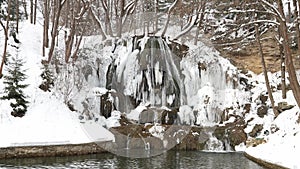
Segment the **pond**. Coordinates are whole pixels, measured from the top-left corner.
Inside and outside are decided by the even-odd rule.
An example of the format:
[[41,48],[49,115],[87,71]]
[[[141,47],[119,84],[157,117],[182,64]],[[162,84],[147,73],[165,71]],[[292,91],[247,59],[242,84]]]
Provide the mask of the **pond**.
[[17,159],[12,159],[0,160],[0,168],[19,168],[26,169],[33,168],[56,169],[80,168],[85,169],[97,168],[106,169],[153,169],[211,169],[258,169],[262,169],[264,168],[244,157],[243,153],[238,153],[234,152],[230,153],[217,153],[194,151],[169,151],[160,155],[149,158],[140,158],[136,159],[123,157],[108,153],[97,154],[80,156],[58,157],[29,158]]

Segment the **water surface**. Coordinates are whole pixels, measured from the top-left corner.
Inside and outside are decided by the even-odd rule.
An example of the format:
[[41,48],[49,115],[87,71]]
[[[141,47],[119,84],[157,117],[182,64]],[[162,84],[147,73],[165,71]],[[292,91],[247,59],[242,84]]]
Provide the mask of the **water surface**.
[[142,158],[138,159],[122,157],[109,153],[96,154],[80,156],[58,157],[29,158],[0,160],[0,168],[7,169],[15,168],[24,169],[36,168],[49,169],[66,169],[70,168],[73,169],[77,168],[88,169],[94,169],[98,168],[105,169],[262,169],[264,168],[244,157],[243,153],[211,153],[195,151],[169,151],[161,155],[149,158]]

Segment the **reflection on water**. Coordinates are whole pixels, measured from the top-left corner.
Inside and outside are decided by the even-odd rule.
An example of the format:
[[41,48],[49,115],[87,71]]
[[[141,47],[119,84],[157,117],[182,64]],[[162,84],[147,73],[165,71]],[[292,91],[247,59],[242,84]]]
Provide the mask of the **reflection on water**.
[[258,166],[258,165],[244,157],[242,153],[210,153],[194,151],[169,151],[161,155],[149,158],[142,158],[136,159],[117,156],[109,153],[98,154],[81,156],[61,157],[30,158],[16,159],[0,160],[0,168],[19,168],[25,169],[34,168],[51,169],[84,168],[88,169],[92,168],[111,169],[141,169],[139,168],[147,169],[151,168],[152,169],[184,169],[210,169],[263,169],[263,167]]

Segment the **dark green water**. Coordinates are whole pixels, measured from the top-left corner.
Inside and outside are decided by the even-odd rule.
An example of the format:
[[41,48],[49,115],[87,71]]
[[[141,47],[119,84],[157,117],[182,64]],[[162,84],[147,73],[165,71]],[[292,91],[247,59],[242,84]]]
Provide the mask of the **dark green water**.
[[0,160],[0,168],[12,168],[27,169],[31,168],[54,169],[65,169],[69,168],[76,169],[74,168],[87,169],[97,168],[106,169],[174,169],[262,169],[262,167],[244,157],[242,153],[210,153],[194,151],[169,151],[165,153],[155,157],[140,159],[136,159],[117,156],[109,153],[82,156],[62,157],[29,158],[19,159]]

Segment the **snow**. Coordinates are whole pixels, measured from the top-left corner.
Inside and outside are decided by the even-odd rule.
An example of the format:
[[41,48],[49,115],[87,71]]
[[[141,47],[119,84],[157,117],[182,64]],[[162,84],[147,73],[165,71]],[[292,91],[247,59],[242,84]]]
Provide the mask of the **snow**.
[[[106,141],[110,141],[114,140],[114,136],[106,129],[100,125],[94,122],[84,123],[85,124],[80,123],[77,112],[71,112],[64,102],[63,98],[56,95],[52,92],[44,92],[38,88],[42,80],[40,77],[42,64],[41,63],[42,58],[41,53],[42,25],[31,25],[28,20],[20,24],[20,34],[19,38],[21,42],[18,50],[11,46],[15,43],[10,38],[9,43],[8,50],[12,57],[17,55],[25,61],[24,68],[28,77],[23,83],[30,85],[23,91],[28,95],[29,106],[25,116],[21,118],[16,118],[10,115],[11,111],[10,102],[9,100],[1,100],[0,105],[0,131],[1,135],[0,143],[0,147],[47,145],[90,143],[97,140]],[[107,123],[113,122],[109,126],[117,125],[114,121],[119,117],[117,113],[115,113],[111,120],[107,120]],[[0,81],[0,91],[4,91],[3,78]],[[86,132],[92,128],[93,128],[96,134],[96,136]],[[0,51],[4,45],[0,42]],[[94,92],[103,92],[103,90],[99,89]],[[4,93],[0,93],[1,97]],[[3,73],[6,73],[5,68]]]
[[[263,124],[263,131],[255,138],[266,140],[266,143],[261,144],[255,147],[249,147],[245,148],[245,152],[250,155],[256,158],[272,163],[289,168],[295,169],[300,167],[297,157],[299,157],[300,151],[299,143],[300,139],[299,133],[300,131],[300,126],[297,121],[299,116],[299,108],[296,106],[292,109],[282,112],[274,121],[274,115],[272,109],[269,110],[267,115],[263,118],[259,118],[255,113],[255,109],[251,111],[251,113],[245,117],[245,122],[251,118],[255,118],[248,125],[244,132],[248,133],[251,132],[255,124]],[[249,83],[255,84],[255,88],[251,89],[252,97],[257,99],[261,93],[266,93],[264,78],[262,74],[252,77],[253,81]],[[284,101],[291,105],[296,105],[297,105],[291,90],[287,91],[287,99],[282,99],[281,92],[282,91],[278,90],[273,92],[273,96],[276,102],[275,105],[279,103]],[[280,82],[280,72],[272,74],[270,73],[268,74],[271,86],[277,86]],[[254,107],[261,102],[257,100],[252,103],[253,107]],[[267,131],[271,134],[265,134],[264,131]],[[267,106],[271,104],[268,99]]]
[[[238,151],[244,151],[257,158],[291,168],[300,168],[300,164],[297,163],[300,152],[299,139],[300,126],[297,122],[299,115],[299,110],[297,106],[290,110],[282,112],[274,121],[274,115],[271,108],[263,118],[258,117],[256,113],[257,108],[261,103],[257,98],[262,94],[267,94],[263,75],[250,74],[253,78],[248,78],[242,75],[238,76],[249,79],[248,83],[255,86],[249,92],[243,92],[243,86],[234,87],[233,80],[239,81],[236,68],[230,64],[228,60],[221,58],[218,52],[201,42],[195,47],[189,41],[190,54],[181,60],[180,69],[176,69],[175,63],[168,60],[165,65],[158,62],[153,65],[155,72],[155,85],[162,84],[164,75],[160,69],[164,68],[167,73],[171,72],[177,82],[182,82],[180,88],[185,88],[185,100],[181,99],[182,104],[179,109],[179,115],[182,124],[195,125],[191,122],[196,121],[196,125],[203,126],[213,126],[220,121],[220,114],[224,108],[232,107],[232,110],[228,110],[228,115],[242,115],[243,109],[242,104],[251,103],[251,111],[244,116],[246,121],[253,119],[249,121],[244,131],[249,134],[256,124],[263,124],[263,130],[256,138],[266,139],[266,143],[253,147],[246,148],[246,144],[240,144],[234,148]],[[66,98],[62,97],[64,93],[58,93],[59,84],[52,92],[44,92],[38,88],[42,80],[40,76],[42,65],[41,47],[43,30],[41,25],[33,25],[26,21],[21,23],[19,38],[21,43],[18,50],[13,47],[14,41],[10,37],[8,50],[10,54],[24,59],[25,63],[24,68],[28,77],[24,83],[29,84],[24,93],[28,94],[29,108],[24,118],[15,118],[10,115],[11,109],[9,105],[13,100],[0,100],[0,132],[2,136],[0,140],[0,147],[36,145],[50,145],[87,143],[97,141],[114,141],[114,135],[106,129],[120,125],[119,120],[121,116],[121,111],[113,111],[108,119],[99,115],[99,96],[111,91],[104,88],[106,82],[106,78],[96,78],[88,75],[87,82],[89,86],[84,86],[82,91],[72,91],[72,100],[78,107],[78,112],[72,112],[66,105]],[[127,46],[118,46],[114,54],[111,47],[104,47],[99,44],[100,35],[91,37],[83,37],[83,47],[100,50],[89,51],[91,57],[101,54],[101,64],[98,71],[100,77],[105,77],[109,63],[115,60],[117,78],[117,82],[124,82],[124,95],[137,96],[138,85],[142,80],[142,75],[137,73],[137,69],[146,69],[145,65],[138,65],[138,50],[131,51],[133,45],[131,40],[126,41]],[[129,112],[125,112],[128,119],[139,121],[140,113],[150,105],[149,101],[156,102],[157,97],[153,97]],[[210,151],[220,151],[229,150],[228,146],[210,134],[206,149]],[[84,108],[79,106],[83,100],[91,100],[89,110],[95,112],[93,120],[79,120],[78,115]],[[279,102],[285,101],[292,105],[297,105],[290,90],[287,94],[287,99],[282,99],[280,91],[275,91],[273,95],[277,106]],[[155,137],[163,139],[165,127],[156,124],[148,130]],[[279,73],[269,74],[270,84],[276,88],[281,79]],[[163,100],[158,102],[172,104],[178,96],[169,93],[165,98],[157,98]],[[139,40],[141,49],[144,50],[149,37],[145,37]],[[167,35],[178,34],[177,28],[173,27],[167,30]],[[159,44],[162,51],[168,45],[160,39]],[[0,79],[0,97],[3,93],[3,79]],[[65,83],[65,73],[56,78]],[[233,122],[237,119],[232,116],[223,125]],[[199,71],[198,63],[204,64],[206,67]],[[220,26],[217,31],[224,31],[226,27]],[[0,53],[2,53],[3,41],[0,41]],[[62,51],[63,42],[56,48]],[[0,39],[3,39],[3,33],[0,29]],[[276,126],[278,131],[271,131]],[[263,133],[268,130],[269,136]],[[88,62],[82,62],[82,67]],[[71,70],[66,64],[66,70]],[[165,146],[168,140],[163,140]],[[110,100],[115,99],[110,95]],[[269,99],[266,105],[270,105]],[[63,39],[61,35],[59,42]],[[123,100],[113,100],[118,102]]]
[[127,113],[127,118],[130,119],[137,121],[139,121],[139,118],[140,114],[142,111],[147,109],[147,107],[142,105],[140,105],[134,109],[128,114]]
[[295,108],[284,112],[277,117],[272,124],[278,127],[280,129],[274,133],[267,137],[266,136],[267,143],[259,145],[255,147],[250,147],[246,149],[246,153],[257,158],[273,163],[289,168],[294,168],[292,169],[300,168],[299,160],[298,160],[300,149],[299,143],[300,139],[300,127],[296,120],[299,115],[298,110],[299,109]]
[[156,124],[150,128],[149,129],[149,133],[151,134],[155,137],[160,138],[162,141],[164,137],[165,127],[161,126],[157,124]]

